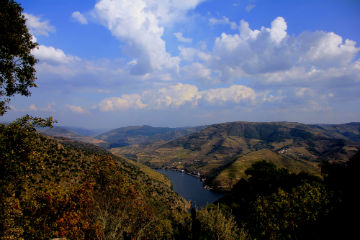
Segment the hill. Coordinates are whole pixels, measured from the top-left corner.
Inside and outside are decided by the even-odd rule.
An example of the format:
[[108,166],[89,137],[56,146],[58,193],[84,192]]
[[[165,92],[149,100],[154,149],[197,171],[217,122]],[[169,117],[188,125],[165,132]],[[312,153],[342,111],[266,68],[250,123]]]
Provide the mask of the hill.
[[207,179],[207,183],[223,190],[229,190],[243,175],[243,169],[252,162],[258,160],[270,160],[280,167],[284,166],[291,172],[307,171],[319,176],[320,172],[319,164],[323,161],[347,161],[360,147],[360,143],[354,142],[359,131],[358,124],[326,125],[310,125],[288,122],[266,122],[262,123],[248,122],[232,122],[208,126],[200,131],[166,142],[160,142],[144,145],[135,145],[116,149],[117,153],[128,157],[152,167],[182,169],[195,174],[199,173]]
[[345,139],[360,143],[360,123],[358,122],[351,122],[353,123],[339,124],[323,124],[315,125],[318,127],[324,130],[332,137]]
[[[54,137],[63,138],[67,138],[78,141],[97,145],[98,146],[106,148],[109,145],[103,140],[99,139],[89,136],[94,133],[93,131],[77,128],[76,127],[74,131],[73,128],[62,127],[58,127],[56,126],[52,128],[42,128],[38,129],[38,131],[46,135]],[[81,133],[76,133],[79,132]]]
[[113,155],[102,148],[86,143],[75,141],[67,138],[60,141],[40,134],[34,129],[36,125],[47,125],[43,120],[28,116],[8,125],[0,124],[0,131],[0,235],[7,239],[51,239],[55,238],[78,239],[127,239],[133,238],[166,239],[183,233],[182,227],[189,227],[184,225],[189,205],[184,199],[170,189],[167,179],[157,180],[158,176],[153,176],[153,170],[149,169],[142,171],[143,167],[139,164],[135,165],[123,158]]
[[111,148],[127,146],[137,144],[145,144],[157,141],[166,141],[178,138],[198,131],[205,127],[193,127],[175,128],[159,127],[155,127],[144,125],[142,126],[131,126],[119,128],[110,131],[97,136],[97,138],[109,143],[110,147]]

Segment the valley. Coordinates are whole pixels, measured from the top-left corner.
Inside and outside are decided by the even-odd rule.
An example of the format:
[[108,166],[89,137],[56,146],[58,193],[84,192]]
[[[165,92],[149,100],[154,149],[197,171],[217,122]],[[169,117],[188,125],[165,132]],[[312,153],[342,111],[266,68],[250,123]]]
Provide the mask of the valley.
[[[334,162],[342,162],[347,160],[360,149],[360,123],[326,125],[324,124],[312,125],[290,122],[230,122],[219,124],[187,128],[164,128],[145,126],[138,126],[119,128],[96,136],[95,140],[88,141],[109,149],[115,155],[122,156],[152,168],[160,168],[182,170],[191,175],[200,176],[212,188],[223,191],[230,191],[241,178],[246,178],[245,170],[257,161],[264,160],[274,163],[277,167],[285,168],[294,173],[306,172],[320,177],[320,164],[325,161]],[[65,130],[63,136],[82,141],[79,137],[68,134]]]

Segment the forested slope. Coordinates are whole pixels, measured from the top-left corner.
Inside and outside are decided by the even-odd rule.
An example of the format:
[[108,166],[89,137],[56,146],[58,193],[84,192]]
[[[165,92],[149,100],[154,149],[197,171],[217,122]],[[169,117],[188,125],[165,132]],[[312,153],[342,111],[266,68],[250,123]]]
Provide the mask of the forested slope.
[[4,239],[48,239],[58,237],[65,237],[69,239],[122,239],[128,237],[137,237],[146,236],[152,239],[164,238],[168,235],[172,237],[179,235],[184,223],[182,222],[187,214],[188,203],[164,184],[149,177],[135,166],[99,148],[95,147],[90,149],[85,145],[69,141],[61,143],[51,138],[43,136],[36,132],[34,127],[40,125],[50,125],[49,121],[28,117],[8,125],[0,124],[0,183],[1,221],[0,232]]

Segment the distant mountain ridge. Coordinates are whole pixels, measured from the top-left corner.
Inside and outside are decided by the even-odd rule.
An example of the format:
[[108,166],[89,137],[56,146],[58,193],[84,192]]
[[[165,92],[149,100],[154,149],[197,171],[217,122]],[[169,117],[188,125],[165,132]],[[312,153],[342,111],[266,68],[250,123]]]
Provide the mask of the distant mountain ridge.
[[307,171],[320,176],[319,163],[324,160],[333,161],[344,161],[348,159],[360,149],[359,133],[360,123],[340,124],[324,125],[326,124],[310,125],[292,122],[231,122],[211,125],[197,132],[165,142],[156,142],[151,144],[118,148],[112,151],[153,167],[161,167],[176,169],[182,169],[195,174],[199,173],[208,179],[209,183],[224,190],[229,190],[244,174],[241,165],[248,165],[252,162],[259,160],[268,160],[285,167],[294,172]]
[[[46,135],[59,138],[68,138],[77,141],[94,144],[101,147],[105,148],[109,145],[104,141],[90,136],[82,135],[81,135],[71,130],[71,128],[54,126],[53,128],[38,129],[38,131]],[[87,130],[88,133],[92,132],[91,130]],[[85,133],[85,130],[82,131]]]
[[131,126],[114,129],[108,132],[98,135],[97,138],[107,142],[110,146],[110,148],[118,147],[122,147],[137,144],[146,144],[158,141],[167,141],[171,140],[199,131],[204,128],[204,126],[196,127],[169,128],[167,127],[154,127],[146,125],[140,126]]

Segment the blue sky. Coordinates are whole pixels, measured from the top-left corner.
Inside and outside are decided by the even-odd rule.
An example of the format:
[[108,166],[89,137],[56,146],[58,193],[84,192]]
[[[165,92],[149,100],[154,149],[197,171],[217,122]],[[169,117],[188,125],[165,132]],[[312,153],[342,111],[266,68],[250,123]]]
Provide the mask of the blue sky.
[[282,1],[254,0],[103,0],[94,1],[45,0],[21,0],[28,27],[40,47],[32,52],[39,60],[37,67],[38,88],[32,89],[32,97],[17,96],[11,100],[11,110],[3,117],[7,122],[27,113],[36,116],[53,116],[62,125],[92,128],[112,128],[130,125],[146,124],[156,126],[190,126],[232,121],[294,121],[306,123],[337,123],[360,121],[360,53],[360,2],[356,0],[302,0]]

